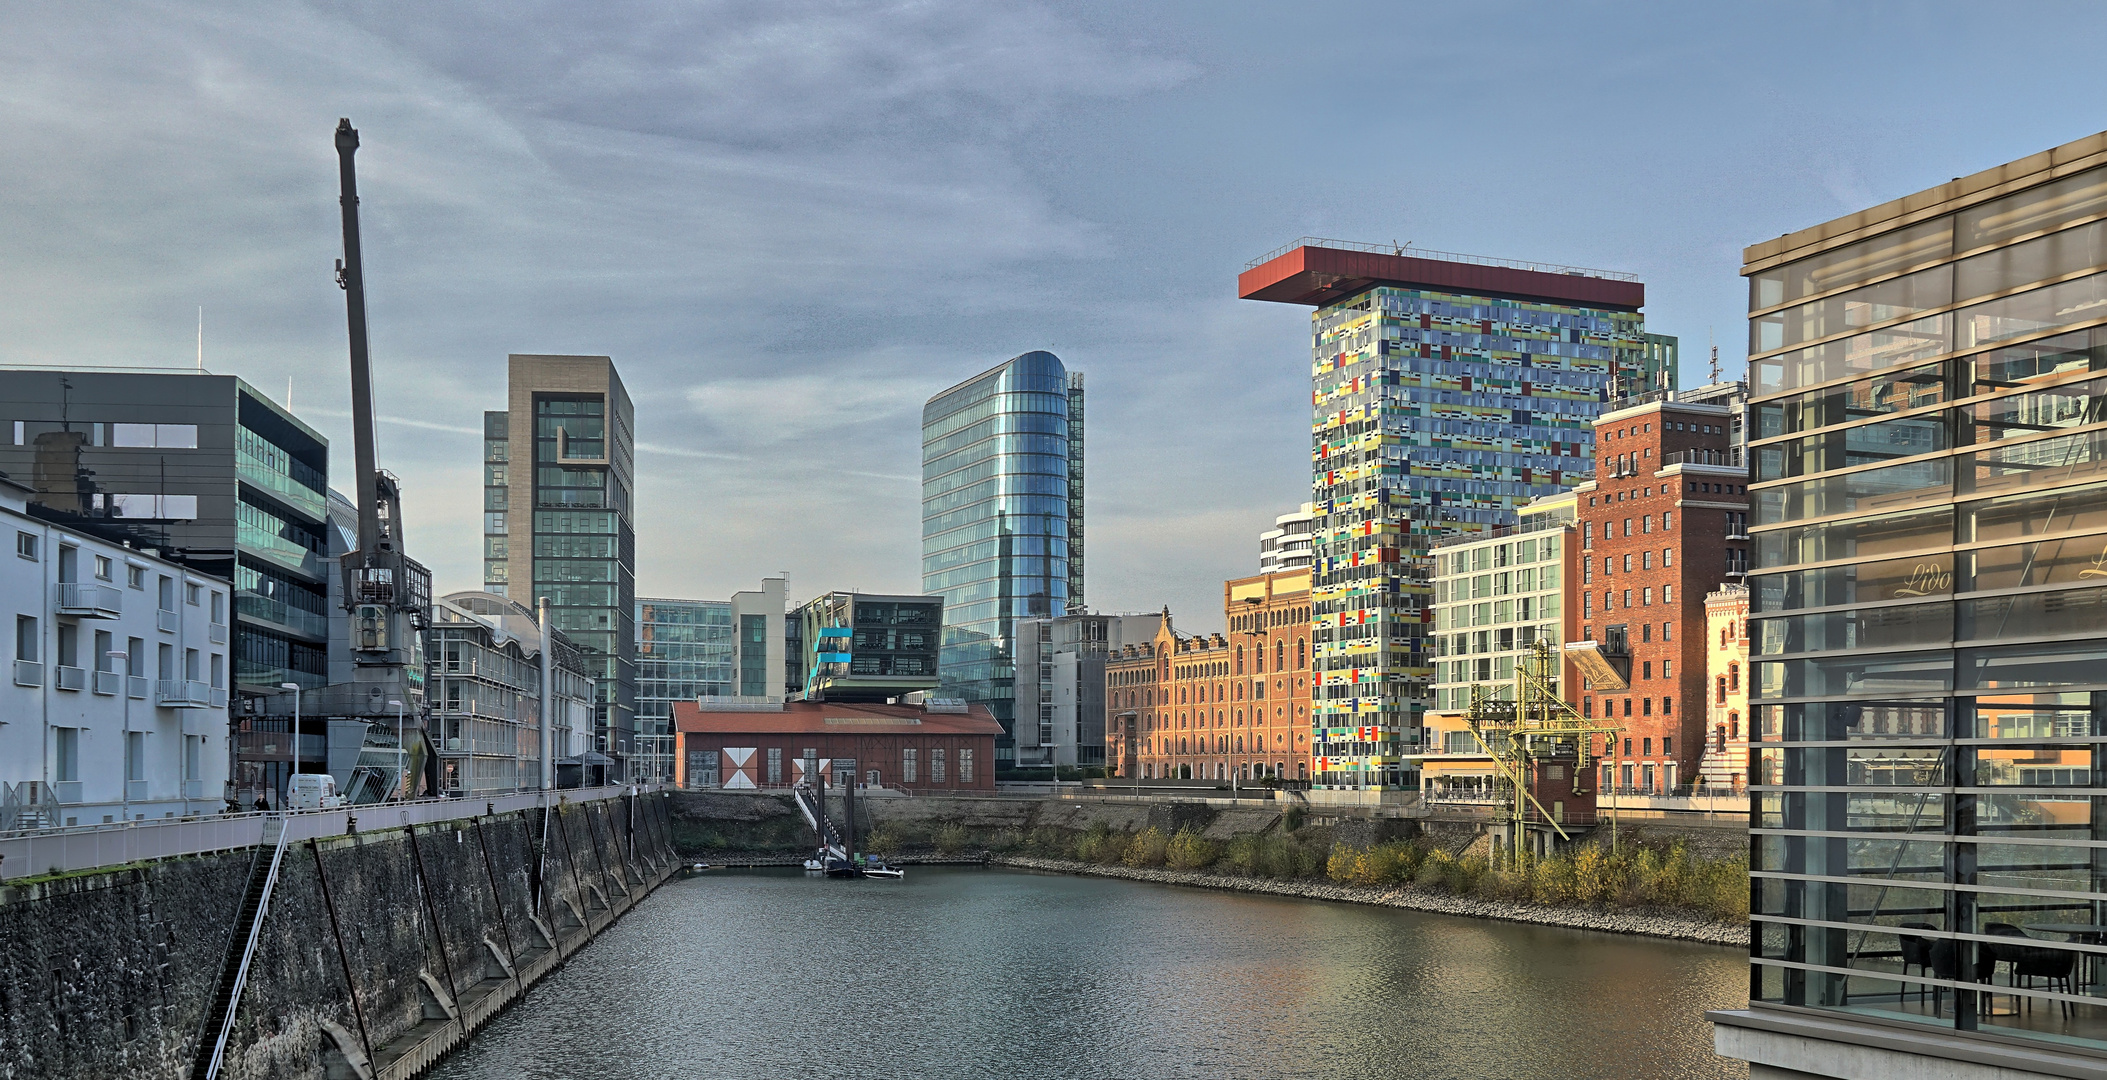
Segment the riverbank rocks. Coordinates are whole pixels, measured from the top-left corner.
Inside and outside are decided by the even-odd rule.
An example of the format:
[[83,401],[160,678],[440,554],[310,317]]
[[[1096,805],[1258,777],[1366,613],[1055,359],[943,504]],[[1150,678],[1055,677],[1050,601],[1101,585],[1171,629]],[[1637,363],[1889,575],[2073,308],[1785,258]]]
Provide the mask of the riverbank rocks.
[[1747,948],[1749,941],[1748,925],[1720,923],[1673,912],[1653,910],[1605,909],[1497,901],[1451,895],[1402,886],[1378,887],[1342,885],[1321,879],[1280,880],[1161,869],[1141,869],[1017,855],[1001,855],[991,861],[996,865],[1051,872],[1100,876],[1158,883],[1392,907],[1449,915],[1536,924]]

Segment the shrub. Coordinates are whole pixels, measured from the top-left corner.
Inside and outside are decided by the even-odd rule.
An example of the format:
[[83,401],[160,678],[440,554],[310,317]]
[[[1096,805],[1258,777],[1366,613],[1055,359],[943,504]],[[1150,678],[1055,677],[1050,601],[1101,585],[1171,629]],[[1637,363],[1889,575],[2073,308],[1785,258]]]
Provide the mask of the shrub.
[[1046,827],[1039,827],[1032,830],[1025,840],[1025,846],[1032,854],[1052,858],[1069,858],[1074,856],[1074,846],[1062,832]]
[[952,824],[943,827],[936,832],[935,841],[939,852],[948,855],[957,854],[967,847],[971,838],[969,832],[963,826]]
[[1301,854],[1302,845],[1287,837],[1261,834],[1257,839],[1253,871],[1260,876],[1271,878],[1292,878],[1300,876],[1302,863]]
[[1022,832],[1014,828],[1009,828],[996,833],[988,844],[991,851],[1004,852],[1013,851],[1024,844],[1024,836]]
[[1212,865],[1219,856],[1218,846],[1189,828],[1181,828],[1170,840],[1166,848],[1166,863],[1176,870],[1199,870]]
[[1342,843],[1335,843],[1327,860],[1326,873],[1331,880],[1342,883],[1351,883],[1356,872],[1360,851]]
[[1297,831],[1302,827],[1306,819],[1306,812],[1301,806],[1293,806],[1284,813],[1282,821],[1284,831],[1290,833]]
[[880,828],[869,836],[864,845],[866,851],[872,854],[887,856],[897,853],[902,847],[901,836],[889,825]]
[[1130,867],[1161,867],[1165,862],[1169,838],[1159,828],[1150,827],[1133,836],[1122,855],[1121,862]]
[[1433,888],[1448,888],[1452,871],[1456,860],[1445,850],[1437,848],[1430,852],[1420,865],[1414,876],[1415,882],[1422,887]]

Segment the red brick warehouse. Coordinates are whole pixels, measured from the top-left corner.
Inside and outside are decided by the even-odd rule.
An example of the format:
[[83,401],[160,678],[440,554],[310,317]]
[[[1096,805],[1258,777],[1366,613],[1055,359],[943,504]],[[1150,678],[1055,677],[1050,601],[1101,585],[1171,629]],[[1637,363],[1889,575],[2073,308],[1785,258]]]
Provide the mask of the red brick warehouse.
[[1739,581],[1747,571],[1747,473],[1735,448],[1742,396],[1737,384],[1720,389],[1660,395],[1608,411],[1596,421],[1597,479],[1576,489],[1582,546],[1579,616],[1583,640],[1628,645],[1631,670],[1626,691],[1582,685],[1582,714],[1624,724],[1620,746],[1600,745],[1605,758],[1603,788],[1642,794],[1671,794],[1696,779],[1703,750],[1706,682],[1705,596],[1725,581]]

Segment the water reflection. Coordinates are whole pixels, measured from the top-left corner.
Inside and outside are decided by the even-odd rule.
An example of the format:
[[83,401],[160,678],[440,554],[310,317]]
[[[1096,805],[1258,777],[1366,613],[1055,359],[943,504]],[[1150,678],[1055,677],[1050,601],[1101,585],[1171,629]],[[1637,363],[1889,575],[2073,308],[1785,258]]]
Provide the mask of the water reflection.
[[765,1077],[1262,1077],[1389,1078],[1746,1077],[1746,1066],[1715,1057],[1702,1011],[1745,1003],[1747,960],[1733,950],[1320,903],[1020,872],[917,868],[902,883],[811,881],[789,873],[735,872],[670,883],[434,1073],[436,1080]]

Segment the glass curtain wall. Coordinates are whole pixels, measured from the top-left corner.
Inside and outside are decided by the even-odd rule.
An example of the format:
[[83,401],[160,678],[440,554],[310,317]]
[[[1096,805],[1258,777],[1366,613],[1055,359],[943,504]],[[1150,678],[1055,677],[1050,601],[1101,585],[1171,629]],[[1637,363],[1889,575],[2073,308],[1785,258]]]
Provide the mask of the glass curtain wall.
[[1081,475],[1081,446],[1076,434],[1083,393],[1080,376],[1072,377],[1053,353],[1029,352],[930,399],[923,413],[923,592],[944,597],[944,627],[940,666],[943,693],[987,705],[1005,729],[995,748],[998,768],[1015,762],[1014,621],[1066,614],[1082,578],[1080,559],[1071,557],[1070,534],[1082,521],[1081,493],[1072,482]]
[[2107,1046],[2107,637],[2107,221],[2107,169],[2094,169],[1750,274],[1756,568],[1750,580],[1755,726],[1751,997],[1758,1002],[2001,1035]]

